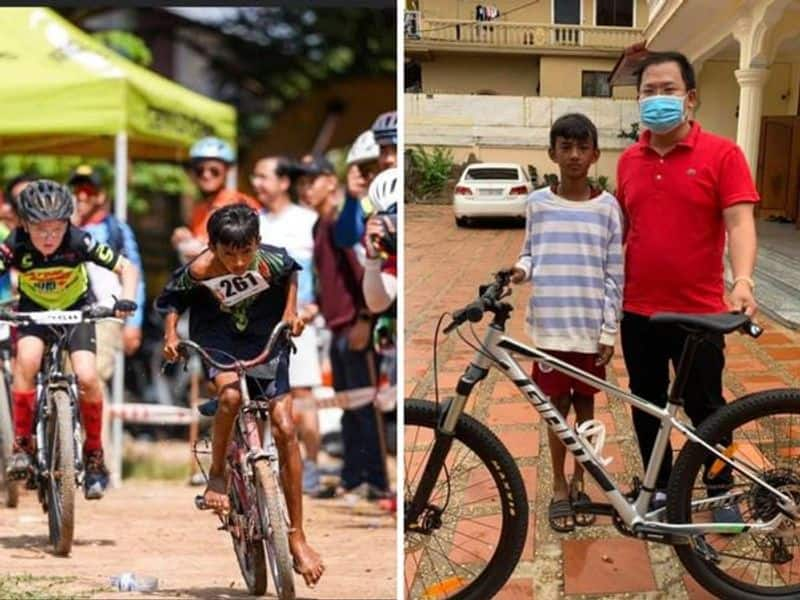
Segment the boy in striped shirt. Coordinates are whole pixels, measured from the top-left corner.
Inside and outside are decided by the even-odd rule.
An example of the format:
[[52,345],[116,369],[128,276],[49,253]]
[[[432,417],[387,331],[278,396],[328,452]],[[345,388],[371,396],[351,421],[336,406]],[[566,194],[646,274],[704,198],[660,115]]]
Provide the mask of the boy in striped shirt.
[[[551,128],[549,156],[560,168],[560,181],[555,187],[535,190],[527,200],[526,233],[519,259],[513,268],[513,283],[531,280],[533,289],[526,316],[526,329],[538,347],[556,357],[598,377],[605,378],[605,366],[613,355],[621,304],[623,280],[622,221],[620,207],[612,194],[591,187],[586,174],[599,157],[597,128],[585,115],[573,113],[558,118]],[[553,495],[549,509],[549,522],[554,531],[571,532],[576,524],[587,525],[594,521],[593,515],[576,516],[572,503],[579,499],[588,500],[583,490],[583,470],[577,462],[571,481],[567,482],[564,470],[566,449],[560,439],[550,431],[549,444],[554,476]],[[544,365],[534,363],[533,379],[564,416],[573,405],[579,423],[593,418],[593,396],[598,390]]]

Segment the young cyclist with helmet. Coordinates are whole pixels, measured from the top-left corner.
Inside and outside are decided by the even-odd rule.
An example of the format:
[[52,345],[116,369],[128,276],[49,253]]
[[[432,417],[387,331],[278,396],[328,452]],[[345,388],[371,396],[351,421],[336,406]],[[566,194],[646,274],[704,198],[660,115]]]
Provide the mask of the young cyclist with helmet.
[[[126,316],[136,309],[135,297],[139,272],[132,263],[108,246],[98,243],[87,233],[70,224],[75,201],[68,188],[49,180],[38,180],[28,184],[18,197],[18,210],[21,222],[0,247],[0,272],[14,267],[18,272],[19,310],[25,312],[56,310],[75,310],[89,305],[93,300],[85,263],[92,262],[117,273],[122,281],[122,298],[114,304],[118,316]],[[104,463],[101,437],[102,421],[102,391],[96,369],[94,324],[84,323],[74,329],[68,343],[72,366],[79,383],[81,419],[85,431],[84,454],[86,461],[84,492],[86,499],[101,499],[108,482],[108,472]],[[31,437],[35,395],[34,381],[41,364],[46,341],[52,334],[46,326],[27,325],[18,327],[17,358],[14,368],[13,392],[15,436],[14,453],[8,470],[11,477],[24,478],[32,465],[33,441]]]
[[[298,265],[283,248],[264,244],[260,241],[258,214],[247,206],[235,204],[220,208],[209,217],[207,228],[209,244],[194,260],[177,270],[156,302],[156,308],[165,314],[164,357],[171,362],[177,359],[179,339],[176,328],[180,314],[190,307],[189,336],[218,360],[227,362],[233,357],[246,360],[258,355],[278,322],[283,320],[289,323],[294,337],[302,333],[304,322],[297,314]],[[290,393],[288,348],[284,346],[273,359],[248,371],[247,383],[254,398],[270,398],[270,414],[275,440],[281,460],[281,472],[290,520],[289,543],[297,571],[309,585],[315,584],[323,574],[324,567],[319,556],[307,542],[302,525],[302,462],[292,416],[292,401]],[[242,400],[236,373],[207,370],[218,391],[218,399],[213,428],[211,465],[204,500],[208,506],[219,512],[230,510],[225,469],[225,458],[235,418]]]
[[195,206],[189,220],[189,226],[176,228],[171,238],[172,244],[187,261],[198,255],[207,243],[206,225],[211,214],[225,205],[243,203],[258,211],[260,207],[256,200],[236,190],[226,188],[227,175],[235,161],[234,151],[228,143],[216,137],[206,137],[197,141],[191,148],[189,154],[189,168],[191,176],[202,196],[201,202]]
[[397,111],[391,111],[383,113],[377,117],[371,128],[376,142],[380,148],[380,152],[378,162],[381,171],[397,166]]

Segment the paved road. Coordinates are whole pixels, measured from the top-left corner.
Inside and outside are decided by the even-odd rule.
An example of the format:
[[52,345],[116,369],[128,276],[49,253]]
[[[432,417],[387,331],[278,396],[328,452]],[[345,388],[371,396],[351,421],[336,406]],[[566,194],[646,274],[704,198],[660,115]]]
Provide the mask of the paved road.
[[[553,533],[547,524],[546,511],[552,484],[545,431],[533,409],[518,396],[517,389],[494,373],[472,394],[477,400],[470,412],[492,426],[517,459],[526,480],[532,517],[523,559],[499,598],[583,598],[587,593],[606,598],[710,598],[683,570],[671,548],[622,537],[606,518],[599,518],[597,525],[566,535]],[[491,226],[456,229],[450,207],[410,205],[406,207],[405,395],[432,398],[432,348],[434,327],[441,313],[462,306],[475,297],[477,285],[490,279],[491,272],[514,261],[522,242],[522,229],[511,225],[498,228]],[[729,400],[745,393],[763,389],[800,385],[800,335],[764,318],[760,319],[767,331],[757,342],[737,335],[728,338],[725,395]],[[614,458],[608,469],[626,485],[641,469],[627,406],[602,394],[597,397],[597,414],[607,427],[606,453]],[[439,383],[445,397],[451,391],[473,352],[457,339],[439,339]],[[525,340],[521,325],[524,313],[524,294],[516,293],[510,298],[517,308],[508,327],[509,334]],[[607,375],[610,380],[626,388],[627,378],[619,347]],[[590,496],[602,502],[602,497],[596,488],[589,487]]]

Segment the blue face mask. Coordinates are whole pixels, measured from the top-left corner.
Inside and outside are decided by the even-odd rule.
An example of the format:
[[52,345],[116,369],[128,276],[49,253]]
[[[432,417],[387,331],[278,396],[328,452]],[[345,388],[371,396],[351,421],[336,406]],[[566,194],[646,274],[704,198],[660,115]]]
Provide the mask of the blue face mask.
[[656,95],[639,100],[641,123],[652,131],[659,134],[667,133],[682,124],[685,120],[684,111],[685,96]]

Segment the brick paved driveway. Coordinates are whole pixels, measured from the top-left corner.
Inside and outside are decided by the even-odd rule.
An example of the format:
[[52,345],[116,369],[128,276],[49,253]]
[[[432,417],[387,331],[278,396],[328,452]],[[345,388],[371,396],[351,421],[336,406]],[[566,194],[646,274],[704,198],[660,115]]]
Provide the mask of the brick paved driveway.
[[[682,569],[671,548],[622,537],[607,518],[599,518],[595,527],[579,528],[573,534],[554,534],[547,525],[546,508],[550,499],[551,483],[546,432],[533,409],[518,394],[517,389],[494,371],[472,394],[476,401],[470,412],[491,426],[518,459],[528,489],[531,512],[530,532],[522,560],[499,598],[683,598],[710,598]],[[432,346],[435,323],[442,312],[462,306],[474,298],[478,284],[488,281],[492,272],[515,261],[522,239],[522,228],[506,225],[496,228],[490,225],[467,229],[456,228],[450,206],[406,206],[405,229],[405,396],[432,399]],[[725,395],[728,400],[749,392],[777,387],[800,386],[800,335],[761,317],[766,332],[756,341],[736,335],[728,337]],[[642,472],[627,405],[599,393],[595,413],[607,426],[606,454],[615,457],[608,470],[627,488],[632,476]],[[454,386],[473,353],[456,337],[439,339],[439,384],[444,396],[452,392]],[[523,325],[525,292],[510,297],[516,309],[508,326],[509,334],[524,341]],[[627,389],[627,377],[619,346],[609,369],[608,378]],[[605,501],[597,489],[589,485],[589,494],[598,501]]]

